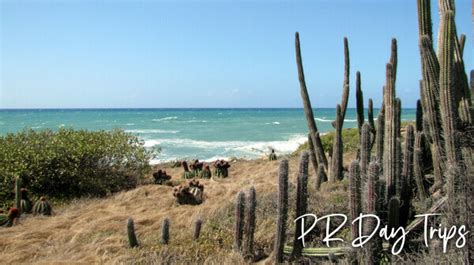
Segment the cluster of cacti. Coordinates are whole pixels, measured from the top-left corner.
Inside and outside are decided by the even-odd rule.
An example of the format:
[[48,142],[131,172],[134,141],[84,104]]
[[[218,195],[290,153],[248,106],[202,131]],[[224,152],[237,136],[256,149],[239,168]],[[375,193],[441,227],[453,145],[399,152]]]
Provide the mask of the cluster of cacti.
[[273,150],[272,148],[271,152],[268,157],[269,161],[273,161],[277,160],[277,156],[276,156],[274,148]]
[[212,175],[209,165],[206,164],[202,170],[199,176],[200,176],[200,178],[210,179],[212,176]]
[[[205,164],[197,159],[196,158],[188,167],[188,163],[186,161],[182,161],[181,164],[183,167],[184,171],[182,175],[183,180],[184,179],[199,178],[204,178],[209,179],[213,176],[210,170],[209,165]],[[220,167],[225,167],[225,161],[221,160],[217,160],[214,164],[216,168],[216,172],[214,174],[217,176],[223,176],[223,173],[227,174],[227,170],[223,170],[219,171],[216,166],[217,165]],[[228,167],[230,167],[230,164],[229,166],[227,162]]]
[[181,164],[183,168],[184,172],[183,171],[182,178],[185,179],[189,179],[194,178],[194,174],[193,173],[189,171],[188,163],[186,161],[182,161]]
[[196,177],[200,176],[202,170],[204,165],[204,163],[199,161],[197,158],[196,160],[194,160],[192,164],[189,165],[190,168],[193,176]]
[[[469,87],[462,57],[465,39],[462,35],[458,40],[454,17],[455,13],[454,0],[439,0],[440,22],[438,37],[438,52],[434,51],[433,42],[430,4],[430,0],[418,0],[418,13],[420,44],[420,49],[422,68],[421,104],[423,111],[423,117],[426,121],[427,126],[422,129],[430,146],[436,182],[434,188],[442,188],[447,195],[447,217],[444,221],[450,225],[466,225],[467,229],[473,225],[467,212],[472,212],[473,187],[472,179],[467,180],[466,178],[474,175],[472,160],[472,146],[461,144],[466,137],[470,137],[468,132],[473,126],[472,122],[473,110],[471,92]],[[472,242],[468,242],[468,246],[461,251],[467,263],[469,263],[469,251],[473,249]]]
[[190,180],[187,185],[180,185],[174,188],[173,191],[173,196],[177,198],[176,199],[179,204],[186,204],[195,205],[200,204],[202,203],[204,199],[203,194],[204,196],[204,186],[201,184],[196,180]]
[[222,178],[228,177],[228,169],[230,166],[229,162],[228,162],[224,160],[216,160],[213,164],[213,165],[215,168],[214,176],[219,177],[224,177]]
[[42,197],[40,197],[40,198],[34,205],[32,210],[34,215],[39,215],[50,216],[52,213],[52,208],[50,204],[44,196]]
[[167,175],[166,171],[159,169],[158,171],[153,173],[154,183],[159,185],[163,185],[169,183],[171,176]]

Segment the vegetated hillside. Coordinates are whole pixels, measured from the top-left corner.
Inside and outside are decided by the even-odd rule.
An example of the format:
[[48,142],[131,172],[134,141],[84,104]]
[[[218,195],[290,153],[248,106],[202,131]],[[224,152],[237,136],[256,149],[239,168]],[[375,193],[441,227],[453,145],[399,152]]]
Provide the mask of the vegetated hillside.
[[[232,253],[234,218],[234,203],[237,192],[255,186],[257,193],[257,225],[255,243],[262,259],[271,252],[276,225],[278,161],[256,160],[249,161],[239,160],[231,163],[230,175],[227,179],[209,180],[200,180],[205,186],[206,201],[199,206],[179,205],[174,200],[172,187],[152,184],[146,185],[102,199],[81,199],[54,210],[53,217],[35,217],[27,215],[21,218],[19,225],[2,229],[0,235],[0,263],[37,263],[48,264],[93,263],[128,263],[132,262],[147,263],[163,263],[170,262],[179,264],[192,262],[217,264],[228,263],[243,263],[241,257]],[[314,172],[310,166],[310,210],[316,213],[322,209],[326,212],[335,212],[346,211],[347,201],[346,183],[332,184],[325,183],[320,194],[314,192]],[[125,229],[127,217],[133,217],[140,247],[135,249],[129,249]],[[165,217],[170,217],[171,225],[170,231],[171,237],[170,244],[166,246],[160,245],[161,223]],[[197,242],[192,240],[194,222],[200,216],[204,222],[201,236]],[[297,156],[290,159],[290,182],[294,184],[297,168]],[[175,181],[180,181],[182,168],[169,168],[165,168]],[[295,185],[290,184],[290,206],[294,204]],[[336,189],[329,198],[320,198],[326,189]],[[294,212],[290,212],[290,218],[294,218]],[[289,219],[289,226],[293,225]]]

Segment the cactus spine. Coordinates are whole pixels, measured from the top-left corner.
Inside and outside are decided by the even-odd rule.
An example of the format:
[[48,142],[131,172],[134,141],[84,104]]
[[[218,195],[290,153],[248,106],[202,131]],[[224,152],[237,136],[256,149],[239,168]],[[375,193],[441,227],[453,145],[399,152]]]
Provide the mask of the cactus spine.
[[201,218],[197,218],[195,222],[194,223],[194,227],[193,240],[195,240],[195,241],[199,239],[202,228],[203,220]]
[[160,243],[163,244],[169,244],[170,238],[170,222],[169,218],[165,218],[162,223],[161,230],[161,238]]
[[237,196],[235,212],[235,224],[234,245],[234,250],[238,252],[239,252],[243,249],[242,248],[243,230],[244,226],[245,202],[245,196],[244,192],[240,191]]
[[[301,153],[300,161],[297,182],[296,207],[296,217],[306,214],[307,210],[307,200],[308,194],[307,190],[308,172],[308,153],[305,151]],[[302,252],[303,248],[303,244],[302,240],[298,239],[302,230],[302,225],[299,220],[295,225],[295,231],[294,235],[293,248],[291,256],[294,259],[301,257]]]
[[245,226],[244,232],[245,231],[244,257],[248,260],[252,260],[254,253],[253,248],[254,250],[254,237],[256,222],[256,206],[257,204],[256,191],[254,187],[251,187],[247,199],[247,212]]
[[343,177],[342,167],[343,165],[343,154],[342,131],[342,125],[343,123],[341,109],[340,105],[338,103],[336,110],[336,128],[333,145],[333,153],[331,161],[331,169],[329,173],[329,181],[334,182],[337,180],[341,180]]
[[139,246],[139,244],[135,233],[134,222],[132,218],[130,216],[127,221],[127,232],[129,244],[130,247],[133,248]]
[[[349,203],[350,213],[351,222],[357,218],[362,211],[361,198],[361,186],[360,169],[358,161],[354,161],[350,164],[349,171],[349,183],[350,199]],[[356,224],[351,224],[351,230],[352,240],[354,240],[359,236],[357,226]]]
[[280,162],[279,173],[279,183],[278,206],[277,229],[274,247],[274,251],[275,259],[276,263],[282,263],[284,255],[284,246],[286,238],[286,233],[288,213],[288,160],[285,159]]
[[22,181],[20,177],[16,177],[15,180],[15,207],[20,211],[19,214],[20,216],[22,212],[21,208],[21,204],[22,196],[21,189]]
[[327,170],[328,167],[328,162],[324,152],[322,144],[320,139],[316,138],[316,133],[318,132],[314,118],[310,100],[305,81],[303,66],[302,61],[300,45],[299,34],[297,31],[295,34],[295,40],[296,60],[297,64],[301,95],[303,102],[304,107],[305,115],[312,140],[315,147],[315,153],[319,164],[323,164]]

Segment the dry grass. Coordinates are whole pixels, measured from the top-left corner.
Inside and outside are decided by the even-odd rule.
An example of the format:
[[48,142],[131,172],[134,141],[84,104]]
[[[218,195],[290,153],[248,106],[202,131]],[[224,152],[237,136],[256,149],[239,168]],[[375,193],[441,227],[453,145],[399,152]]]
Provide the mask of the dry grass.
[[[157,263],[195,263],[216,264],[229,263],[236,264],[245,262],[238,256],[232,253],[233,219],[233,204],[236,194],[253,186],[256,188],[258,197],[256,243],[256,248],[263,253],[270,254],[272,246],[275,227],[277,190],[278,161],[255,160],[249,161],[238,160],[231,163],[230,178],[217,180],[200,180],[205,186],[206,202],[197,206],[177,205],[172,194],[172,187],[155,185],[143,185],[133,190],[119,193],[104,199],[81,199],[55,209],[54,217],[41,217],[25,216],[20,220],[20,224],[11,228],[1,230],[0,239],[0,263],[12,264],[19,263],[51,264],[132,263],[142,264]],[[125,231],[125,223],[129,216],[134,218],[138,238],[141,246],[136,249],[129,249]],[[167,216],[171,221],[171,245],[165,246],[159,244],[161,222]],[[204,221],[202,233],[198,242],[192,242],[193,223],[200,215]],[[294,182],[297,168],[297,158],[290,158],[290,181]],[[174,180],[178,181],[182,168],[168,168],[167,173],[172,175]],[[315,172],[310,168],[311,175]]]

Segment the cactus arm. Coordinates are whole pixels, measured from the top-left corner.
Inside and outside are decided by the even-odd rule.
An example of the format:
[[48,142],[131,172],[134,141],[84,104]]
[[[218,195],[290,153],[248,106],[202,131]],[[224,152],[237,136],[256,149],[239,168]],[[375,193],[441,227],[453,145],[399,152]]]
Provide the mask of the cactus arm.
[[314,121],[314,116],[306,85],[302,61],[300,45],[299,34],[297,31],[295,34],[295,41],[296,59],[298,71],[298,75],[300,84],[300,89],[301,95],[303,102],[305,115],[307,122],[308,127],[315,147],[316,148],[315,153],[317,156],[318,164],[324,164],[325,168],[328,169],[328,162],[323,149],[322,144],[320,140],[318,141],[315,135],[318,131],[315,120]]

